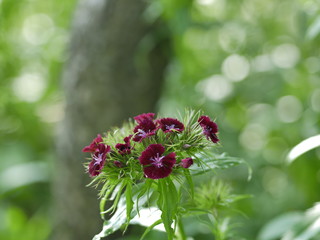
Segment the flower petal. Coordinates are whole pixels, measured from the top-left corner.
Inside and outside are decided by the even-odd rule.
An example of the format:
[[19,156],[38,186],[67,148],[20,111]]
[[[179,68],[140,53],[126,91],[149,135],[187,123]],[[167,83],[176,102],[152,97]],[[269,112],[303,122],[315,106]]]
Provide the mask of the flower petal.
[[219,139],[215,133],[211,133],[209,136],[210,140],[214,143],[215,143],[219,142]]
[[92,154],[92,160],[89,164],[88,169],[90,176],[92,177],[96,176],[100,174],[105,164],[106,159],[106,155],[111,151],[111,147],[102,143],[101,143],[97,145],[97,147],[96,152]]
[[208,138],[206,139],[210,139],[212,142],[217,143],[219,140],[216,134],[218,131],[218,125],[214,122],[207,116],[200,116],[198,120],[198,122],[202,128],[203,130],[203,134]]
[[82,150],[82,152],[95,152],[97,149],[98,144],[102,142],[103,142],[103,140],[100,134],[99,133],[95,139],[93,139],[93,141],[89,144],[91,145],[85,146]]
[[209,127],[213,129],[211,130],[215,133],[219,132],[218,131],[218,125],[214,122],[207,116],[200,116],[198,120],[199,124],[203,127],[209,126]]
[[164,178],[170,175],[172,171],[172,168],[165,167],[158,168],[154,166],[149,166],[144,168],[144,173],[147,178],[155,179],[159,179]]
[[99,175],[101,172],[102,167],[101,166],[94,163],[94,161],[91,161],[88,168],[89,173],[91,177],[93,177]]
[[172,118],[162,118],[157,121],[160,126],[160,127],[163,131],[167,133],[168,132],[176,131],[181,132],[184,130],[184,125],[179,120]]
[[176,163],[176,157],[175,159],[176,154],[173,152],[165,156],[162,160],[162,161],[164,165],[165,166],[171,168],[172,168],[175,163]]
[[148,165],[152,163],[152,162],[151,158],[158,157],[162,155],[164,153],[165,149],[161,144],[150,144],[141,154],[141,155],[139,158],[140,164],[144,165]]
[[95,151],[93,147],[89,145],[90,146],[85,146],[82,150],[82,152],[94,152]]
[[190,158],[182,159],[180,165],[184,168],[189,168],[193,163],[193,159],[189,157]]
[[134,121],[135,119],[138,124],[139,124],[143,122],[144,120],[153,121],[155,114],[153,113],[145,113],[138,115],[134,117]]
[[129,135],[129,136],[124,138],[124,140],[125,144],[119,143],[115,145],[115,147],[121,155],[131,154],[131,152],[132,148],[130,144],[130,140],[132,136],[133,135]]
[[144,120],[138,125],[134,128],[134,132],[135,134],[133,138],[133,141],[137,142],[141,142],[144,138],[154,135],[155,135],[157,128],[154,122],[149,120]]
[[97,148],[95,154],[103,153],[106,154],[110,152],[111,151],[111,147],[102,143],[101,143],[97,145]]

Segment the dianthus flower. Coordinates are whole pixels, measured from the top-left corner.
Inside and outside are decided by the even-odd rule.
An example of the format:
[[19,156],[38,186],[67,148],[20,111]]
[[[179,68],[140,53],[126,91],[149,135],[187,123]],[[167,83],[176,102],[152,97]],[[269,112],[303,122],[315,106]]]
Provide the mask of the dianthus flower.
[[198,120],[198,122],[202,128],[203,130],[203,134],[214,143],[217,143],[219,140],[216,134],[218,131],[218,127],[216,123],[211,120],[208,116],[200,116]]
[[99,133],[95,139],[94,138],[90,145],[86,146],[82,149],[82,152],[92,152],[92,153],[98,150],[98,148],[99,144],[103,142],[103,140],[100,134]]
[[155,134],[157,130],[156,124],[151,120],[147,119],[143,119],[134,129],[134,133],[133,141],[137,142],[141,142],[144,138],[154,135],[156,135]]
[[165,133],[170,132],[175,132],[173,131],[182,132],[184,129],[184,125],[179,120],[172,118],[164,118],[157,120],[157,124],[158,122],[159,126]]
[[124,140],[125,144],[119,143],[115,145],[115,147],[121,155],[131,154],[132,146],[130,144],[130,140],[132,136],[132,135],[129,136],[124,138]]
[[108,146],[102,143],[99,143],[97,147],[95,152],[92,155],[92,161],[89,163],[88,170],[91,177],[96,176],[100,174],[103,167],[104,167],[106,159],[106,156],[111,150],[110,146]]
[[193,159],[189,157],[189,158],[182,159],[180,165],[184,168],[189,168],[193,163]]
[[144,173],[147,178],[156,179],[160,179],[169,176],[172,171],[172,167],[176,162],[176,157],[175,159],[176,154],[173,152],[165,156],[162,156],[165,151],[165,148],[160,144],[150,144],[141,154],[139,158],[140,164],[144,165]]
[[144,121],[146,120],[153,121],[155,114],[153,113],[144,113],[139,115],[138,115],[134,117],[134,120],[139,124],[140,124]]

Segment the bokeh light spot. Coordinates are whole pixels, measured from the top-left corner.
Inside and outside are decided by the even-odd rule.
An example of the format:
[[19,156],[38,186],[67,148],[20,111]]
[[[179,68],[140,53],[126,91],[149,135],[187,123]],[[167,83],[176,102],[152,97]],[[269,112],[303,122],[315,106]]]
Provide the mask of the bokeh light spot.
[[319,112],[320,112],[320,89],[318,89],[320,88],[316,89],[312,92],[311,97],[311,106],[314,111]]
[[252,67],[254,71],[259,72],[264,72],[269,71],[273,69],[273,65],[269,55],[261,55],[256,57],[255,57],[252,62]]
[[54,24],[52,20],[48,15],[44,14],[36,14],[31,16],[30,16],[24,20],[22,31],[23,36],[27,42],[33,45],[39,45],[47,43],[50,38],[51,38],[53,34],[55,29]]
[[276,168],[272,167],[268,167],[264,169],[264,171],[262,181],[263,186],[265,190],[275,197],[281,195],[287,186],[288,185],[288,181],[286,176],[284,172]]
[[40,117],[43,122],[52,123],[58,122],[62,120],[64,116],[64,103],[60,102],[55,102],[57,103],[50,103],[44,104],[39,106],[36,110],[37,115]]
[[265,144],[266,140],[266,131],[264,127],[262,125],[258,124],[248,124],[240,135],[239,140],[241,145],[246,148],[250,150],[259,150],[263,148]]
[[216,1],[214,0],[197,0],[197,3],[201,5],[210,5],[214,3]]
[[27,73],[15,79],[13,82],[12,88],[14,93],[20,100],[30,102],[34,102],[40,99],[42,96],[47,86],[47,84],[43,78],[38,74],[34,73]]
[[277,47],[274,48],[271,55],[273,63],[278,67],[283,68],[291,68],[295,66],[299,60],[300,56],[300,51],[295,45],[288,43],[277,46]]
[[249,118],[252,123],[257,123],[261,125],[265,126],[265,129],[271,128],[272,127],[274,116],[275,118],[274,108],[272,105],[264,103],[257,103],[255,104],[254,104],[247,109],[248,110]]
[[300,117],[301,117],[303,109],[302,105],[300,101],[297,97],[289,95],[290,96],[285,96],[280,98],[277,102],[276,106],[276,110],[279,118],[282,122],[289,123],[297,121]]
[[219,32],[219,43],[223,50],[227,52],[235,52],[241,46],[245,43],[246,37],[246,32],[244,28],[237,24],[233,23],[229,23],[224,26]]
[[228,78],[233,81],[240,81],[247,77],[249,73],[250,69],[250,66],[248,61],[245,57],[234,54],[235,55],[231,55],[225,59],[222,65],[222,71],[225,75]]
[[204,94],[208,99],[216,101],[221,101],[228,97],[232,92],[233,90],[233,86],[231,82],[227,79],[224,77],[220,75],[213,75],[212,77],[205,79],[198,83],[196,87],[196,89]]

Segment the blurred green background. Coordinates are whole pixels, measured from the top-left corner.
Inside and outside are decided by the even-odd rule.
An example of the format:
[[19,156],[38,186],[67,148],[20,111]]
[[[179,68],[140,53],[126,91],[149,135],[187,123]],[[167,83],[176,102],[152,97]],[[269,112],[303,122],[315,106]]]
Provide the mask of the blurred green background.
[[[304,211],[320,200],[320,148],[315,149],[301,156],[290,165],[286,163],[286,155],[297,143],[320,133],[320,1],[312,0],[152,0],[146,14],[163,19],[169,28],[173,51],[167,71],[164,90],[159,103],[160,112],[168,116],[187,107],[201,108],[219,123],[222,149],[231,155],[244,158],[253,169],[252,181],[248,181],[245,167],[232,168],[224,173],[223,177],[233,185],[234,193],[254,195],[251,199],[243,200],[238,207],[244,214],[237,217],[239,235],[247,239],[258,239],[259,232],[273,218],[291,212]],[[66,47],[69,42],[71,19],[77,1],[31,0],[0,0],[0,164],[0,239],[14,240],[18,239],[31,240],[47,239],[51,229],[50,211],[51,207],[50,182],[54,157],[55,124],[63,117],[63,94],[60,88],[61,69],[66,57]]]

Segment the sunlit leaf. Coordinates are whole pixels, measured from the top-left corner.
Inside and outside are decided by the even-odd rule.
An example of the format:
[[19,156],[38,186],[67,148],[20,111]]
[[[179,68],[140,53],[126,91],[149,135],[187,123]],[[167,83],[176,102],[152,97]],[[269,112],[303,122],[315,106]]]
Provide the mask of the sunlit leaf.
[[265,226],[263,228],[260,232],[258,238],[258,240],[273,240],[281,238],[287,231],[297,223],[302,220],[303,216],[303,213],[299,212],[291,212],[282,215],[272,220]]
[[317,17],[309,27],[307,30],[306,35],[307,39],[313,40],[315,38],[319,35],[320,31],[320,17]]
[[320,146],[320,135],[316,135],[316,136],[311,137],[304,140],[297,145],[293,148],[292,149],[287,156],[287,161],[289,164],[291,163],[300,156],[309,151]]
[[[136,196],[138,191],[141,186],[142,185],[138,185],[134,187],[130,190],[129,189],[129,193],[122,194],[117,204],[116,210],[111,218],[105,221],[104,222],[102,231],[98,234],[94,236],[93,240],[100,240],[100,239],[108,236],[121,228],[127,224],[128,219],[127,214],[128,214],[127,207],[127,199],[129,196],[131,190],[132,191],[134,195],[133,200],[134,202],[137,198]],[[130,220],[134,218],[137,214],[137,209],[133,207],[133,202],[129,204],[129,209],[131,209],[130,216]],[[145,196],[140,198],[139,204],[138,208],[142,208],[142,207],[147,201],[147,197]]]

